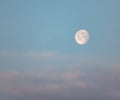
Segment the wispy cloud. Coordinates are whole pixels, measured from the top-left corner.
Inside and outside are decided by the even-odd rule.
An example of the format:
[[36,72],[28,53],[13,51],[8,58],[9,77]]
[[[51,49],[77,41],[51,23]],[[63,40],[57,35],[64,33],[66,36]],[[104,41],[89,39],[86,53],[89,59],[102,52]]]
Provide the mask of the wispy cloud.
[[19,77],[19,73],[15,71],[7,71],[3,72],[0,72],[0,79],[9,80],[15,80]]
[[[3,94],[1,98],[5,98],[6,96],[11,100],[42,100],[81,100],[102,100],[109,100],[118,100],[120,99],[119,95],[120,91],[119,87],[120,81],[120,69],[119,65],[117,66],[107,66],[104,64],[96,64],[96,62],[91,62],[91,60],[86,59],[85,61],[81,60],[85,63],[80,62],[82,61],[68,62],[69,61],[73,61],[73,60],[75,56],[71,55],[67,55],[51,52],[21,52],[23,53],[15,52],[16,53],[12,52],[13,53],[7,52],[1,52],[0,55],[1,60],[0,67],[1,71],[0,72],[0,93]],[[7,66],[6,70],[4,67]],[[64,60],[59,60],[62,59]]]
[[[107,80],[107,76],[109,79],[109,76],[111,73],[106,73],[106,70],[104,73],[101,69],[101,75],[100,73],[96,74],[96,77],[90,75],[92,74],[92,73],[88,75],[87,72],[85,76],[81,76],[80,73],[82,70],[77,73],[78,70],[71,72],[70,68],[63,73],[56,74],[55,72],[44,73],[40,74],[36,73],[30,73],[26,71],[23,75],[23,73],[19,73],[19,74],[13,71],[14,72],[4,72],[0,73],[1,76],[0,79],[2,78],[6,79],[1,81],[6,82],[5,80],[7,80],[8,83],[7,83],[0,85],[0,91],[13,96],[17,96],[17,98],[28,98],[28,96],[33,96],[35,100],[37,100],[37,97],[42,98],[42,95],[46,96],[44,98],[45,100],[49,100],[47,98],[47,96],[50,96],[50,100],[53,98],[55,99],[54,95],[56,95],[59,97],[63,97],[63,100],[65,99],[76,98],[76,100],[80,99],[82,96],[85,100],[86,97],[83,95],[90,96],[89,100],[93,99],[94,100],[100,96],[104,96],[101,98],[111,98],[109,97],[117,98],[115,97],[119,98],[119,93],[120,91],[118,87],[119,87],[119,85],[120,81],[117,81],[117,84],[113,82],[115,82],[113,78],[111,77],[110,76],[111,80]],[[116,77],[116,73],[113,69],[112,74],[112,75],[115,79]],[[103,74],[106,76],[106,80],[105,81],[104,77],[98,77],[102,75]],[[109,69],[108,72],[111,72],[111,69]],[[95,71],[99,72],[100,71],[98,70]],[[108,100],[112,100],[114,99],[110,99]],[[114,90],[118,89],[117,90],[117,91]],[[106,74],[110,74],[108,75]],[[77,99],[76,97],[77,95]]]

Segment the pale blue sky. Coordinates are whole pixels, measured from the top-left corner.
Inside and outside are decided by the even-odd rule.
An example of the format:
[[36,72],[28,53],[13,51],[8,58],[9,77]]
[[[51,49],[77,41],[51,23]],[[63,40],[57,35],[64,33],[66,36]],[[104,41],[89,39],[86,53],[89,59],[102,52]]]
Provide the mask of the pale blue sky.
[[[94,53],[97,54],[102,54],[113,52],[119,52],[120,48],[119,44],[120,30],[120,22],[119,20],[120,16],[119,9],[119,5],[120,1],[118,0],[113,1],[111,0],[100,1],[92,0],[91,1],[87,0],[64,0],[66,1],[60,0],[61,1],[55,0],[50,1],[46,0],[19,0],[21,1],[15,0],[1,0],[0,3],[0,49],[3,50],[7,50],[30,51],[28,50],[37,51],[55,51],[65,53],[80,53],[80,52],[89,54],[90,53],[94,55]],[[76,31],[80,30],[81,29],[86,29],[89,31],[90,35],[90,39],[87,45],[83,46],[79,46],[75,43],[74,39],[74,35]]]
[[[120,60],[120,0],[0,0],[0,100],[65,100],[89,100],[107,100],[120,100]],[[81,29],[87,29],[90,35],[90,38],[87,44],[83,46],[78,45],[75,41],[74,38],[75,33]]]

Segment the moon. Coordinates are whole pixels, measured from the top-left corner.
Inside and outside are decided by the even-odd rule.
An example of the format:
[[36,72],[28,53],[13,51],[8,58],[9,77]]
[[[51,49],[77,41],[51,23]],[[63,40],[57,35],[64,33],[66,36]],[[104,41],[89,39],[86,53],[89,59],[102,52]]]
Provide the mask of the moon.
[[79,45],[83,45],[87,43],[89,39],[89,34],[87,30],[82,29],[82,30],[77,31],[75,35],[75,40]]

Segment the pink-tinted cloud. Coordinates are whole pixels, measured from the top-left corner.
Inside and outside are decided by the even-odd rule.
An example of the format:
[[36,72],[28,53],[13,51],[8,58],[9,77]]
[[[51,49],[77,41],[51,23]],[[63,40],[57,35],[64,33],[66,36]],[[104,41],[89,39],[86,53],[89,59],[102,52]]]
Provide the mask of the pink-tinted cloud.
[[19,72],[15,71],[2,71],[4,72],[0,72],[0,79],[7,80],[17,80],[15,79],[19,78]]
[[[119,66],[114,66],[110,67],[103,64],[101,65],[96,65],[95,63],[88,59],[83,61],[82,63],[78,61],[76,64],[76,60],[74,63],[67,61],[75,61],[73,60],[75,56],[72,59],[72,55],[61,55],[57,53],[45,52],[30,52],[24,53],[26,52],[22,53],[17,53],[16,56],[12,56],[13,54],[9,55],[9,53],[7,54],[2,53],[0,56],[2,58],[4,55],[4,61],[6,58],[9,62],[5,63],[8,65],[9,69],[4,69],[2,61],[0,63],[2,67],[0,67],[1,71],[0,72],[0,94],[9,95],[11,98],[10,100],[22,100],[120,100],[119,94],[120,88],[119,90],[120,78],[120,73]],[[111,99],[111,97],[115,97],[119,99]],[[13,61],[10,60],[14,57]],[[15,62],[18,60],[20,62]],[[15,97],[15,99],[14,99],[11,97]],[[63,58],[66,57],[65,59]]]

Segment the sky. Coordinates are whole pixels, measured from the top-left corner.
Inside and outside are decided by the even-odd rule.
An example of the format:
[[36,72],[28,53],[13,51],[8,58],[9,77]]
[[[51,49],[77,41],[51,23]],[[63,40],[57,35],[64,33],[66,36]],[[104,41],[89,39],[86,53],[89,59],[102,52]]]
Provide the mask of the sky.
[[[120,11],[119,13],[120,5],[120,0],[0,0],[0,100],[120,100],[120,43],[120,19]],[[86,29],[89,33],[89,41],[84,45],[78,45],[75,41],[74,37],[76,32],[81,29]]]

